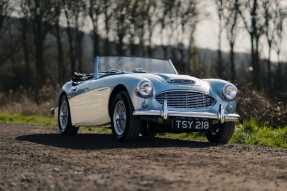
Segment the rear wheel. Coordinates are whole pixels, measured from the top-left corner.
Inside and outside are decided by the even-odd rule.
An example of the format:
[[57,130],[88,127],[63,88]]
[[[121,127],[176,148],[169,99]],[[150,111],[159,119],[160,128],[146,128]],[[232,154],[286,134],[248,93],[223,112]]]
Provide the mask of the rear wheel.
[[233,122],[227,122],[229,123],[217,124],[208,132],[207,132],[206,136],[207,138],[210,143],[223,144],[227,144],[231,138],[234,132],[235,127],[235,123]]
[[58,130],[60,134],[65,135],[75,135],[79,132],[78,131],[79,128],[72,125],[70,111],[69,103],[66,95],[62,95],[60,99],[58,110]]
[[133,109],[132,104],[127,93],[123,91],[118,93],[112,101],[111,107],[112,111],[111,113],[112,131],[115,138],[119,141],[125,141],[125,140],[134,138],[138,137],[140,132],[141,126],[141,121],[135,118],[132,113]]

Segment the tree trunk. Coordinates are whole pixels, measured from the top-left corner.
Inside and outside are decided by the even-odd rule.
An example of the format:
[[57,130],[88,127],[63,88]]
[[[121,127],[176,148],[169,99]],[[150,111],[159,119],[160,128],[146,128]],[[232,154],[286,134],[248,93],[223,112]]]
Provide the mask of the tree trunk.
[[261,81],[261,70],[259,60],[260,62],[259,57],[259,37],[256,37],[255,42],[255,59],[254,68],[255,82],[257,89],[260,89],[261,87],[262,82]]
[[63,83],[66,78],[65,77],[65,72],[63,52],[62,38],[59,24],[58,22],[56,25],[56,39],[58,55],[57,54],[58,66],[58,83]]
[[[98,56],[99,56],[99,36],[97,31],[98,30],[94,28],[93,35],[93,47],[94,51],[93,49],[94,58]],[[96,25],[95,27],[97,27]]]
[[107,19],[108,17],[106,11],[105,13],[105,28],[106,34],[105,43],[104,47],[105,45],[105,56],[110,56],[110,51],[111,53],[110,48],[109,36],[110,30],[109,23],[109,19]]
[[83,65],[82,60],[83,62],[83,57],[82,46],[83,34],[82,32],[78,30],[77,33],[77,53],[78,67],[78,71],[81,72],[83,71]]
[[71,65],[70,64],[71,76],[72,76],[76,69],[76,61],[75,54],[74,41],[71,27],[68,26],[66,30],[68,38],[69,48],[69,53]]
[[124,37],[124,34],[120,33],[119,35],[118,33],[118,40],[117,51],[119,56],[124,56],[124,45],[123,41]]
[[0,31],[1,31],[4,20],[4,16],[0,14]]
[[282,69],[282,64],[280,60],[280,51],[277,51],[277,64],[278,62],[277,66],[278,64],[277,69],[277,76],[278,82],[277,80],[278,87],[276,88],[281,89],[282,87],[282,82],[283,84],[282,77],[282,71],[281,73]]
[[[218,38],[218,42],[217,59],[217,66],[216,70],[217,74],[220,78],[223,78],[223,67],[222,50],[222,34],[223,30],[222,21],[222,14],[219,9],[218,13],[219,21],[219,27]],[[222,3],[224,2],[220,1],[220,5],[222,8]]]
[[223,78],[223,65],[222,52],[221,48],[222,38],[222,30],[220,27],[218,37],[218,43],[217,58],[217,66],[216,70],[217,74],[220,78]]
[[256,85],[257,76],[256,71],[256,65],[255,61],[256,63],[255,53],[254,38],[252,34],[250,35],[251,49],[251,54],[250,67],[252,67],[252,72],[251,70],[252,76],[252,80],[254,85]]
[[28,24],[26,19],[25,18],[21,18],[23,19],[21,24],[22,28],[22,47],[24,56],[25,70],[25,85],[30,86],[31,84],[32,75],[31,71],[30,60],[29,52],[30,53],[28,45],[27,34],[27,30]]
[[34,22],[34,36],[35,54],[35,60],[36,76],[36,86],[37,92],[41,87],[45,82],[46,80],[45,64],[43,59],[44,49],[45,33],[44,35],[42,19],[40,16],[37,16]]
[[148,48],[148,56],[151,57],[152,57],[152,41],[153,33],[152,20],[150,19],[148,19],[148,27],[149,31],[148,36],[148,45],[149,43]]
[[[192,72],[197,70],[197,68],[196,63],[192,63],[193,51],[192,51],[194,39],[194,34],[192,31],[189,36],[188,51],[188,59],[186,65],[186,70],[188,71],[186,71],[189,75]],[[190,65],[191,63],[193,67],[192,70],[194,71],[191,71]]]
[[234,51],[234,44],[232,41],[230,44],[230,62],[231,66],[230,64],[231,70],[231,79],[234,83],[236,79],[236,74],[235,61],[234,54],[235,56]]
[[136,54],[136,46],[134,41],[135,35],[133,31],[130,32],[129,43],[130,55],[133,56],[137,55]]
[[268,56],[267,71],[267,84],[268,88],[267,86],[268,89],[272,89],[272,84],[274,83],[272,83],[271,68],[271,54],[272,46],[270,42],[268,44]]
[[221,49],[218,49],[217,52],[217,74],[221,79],[223,76],[223,66],[222,68],[223,64],[222,53]]

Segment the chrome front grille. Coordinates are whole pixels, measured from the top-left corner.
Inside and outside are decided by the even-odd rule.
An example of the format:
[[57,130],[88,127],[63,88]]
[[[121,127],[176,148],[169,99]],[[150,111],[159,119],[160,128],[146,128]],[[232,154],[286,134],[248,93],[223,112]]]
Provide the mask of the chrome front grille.
[[216,102],[214,98],[210,96],[203,93],[198,92],[186,91],[168,91],[170,92],[165,92],[158,95],[156,95],[156,99],[159,103],[163,105],[165,98],[167,101],[167,103],[168,107],[177,108],[202,108],[211,106],[215,104]]

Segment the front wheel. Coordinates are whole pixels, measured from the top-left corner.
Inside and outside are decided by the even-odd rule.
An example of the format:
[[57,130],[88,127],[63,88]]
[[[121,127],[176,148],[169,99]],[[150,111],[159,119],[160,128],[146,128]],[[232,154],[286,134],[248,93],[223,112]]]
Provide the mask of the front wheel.
[[123,92],[118,93],[115,97],[112,102],[112,108],[111,106],[112,111],[111,115],[112,121],[111,119],[112,125],[112,131],[115,138],[119,141],[125,141],[125,140],[133,138],[138,137],[141,127],[141,121],[137,119],[132,115],[133,109],[132,104],[127,93],[123,91]]
[[79,128],[72,125],[70,111],[69,103],[66,95],[62,95],[60,99],[58,110],[58,130],[60,134],[65,135],[75,135],[79,132],[78,131]]
[[211,130],[207,132],[206,136],[208,140],[210,143],[223,144],[227,144],[231,138],[234,132],[235,128],[235,123],[233,122],[227,122],[229,123],[217,124],[211,129]]

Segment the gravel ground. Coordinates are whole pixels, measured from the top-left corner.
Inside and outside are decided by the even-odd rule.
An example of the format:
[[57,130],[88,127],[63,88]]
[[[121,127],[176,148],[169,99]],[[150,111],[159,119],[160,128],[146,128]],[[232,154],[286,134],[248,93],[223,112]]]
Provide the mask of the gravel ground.
[[15,125],[0,125],[0,191],[27,190],[31,191],[36,190],[46,191],[59,190],[81,190],[85,191],[94,190],[192,190],[198,191],[203,190],[253,190],[287,190],[287,150],[275,149],[245,145],[234,145],[216,146],[203,142],[183,141],[159,138],[152,141],[140,140],[122,144],[113,141],[111,135],[87,134],[81,134],[75,137],[63,137],[58,135],[51,129],[38,127]]

